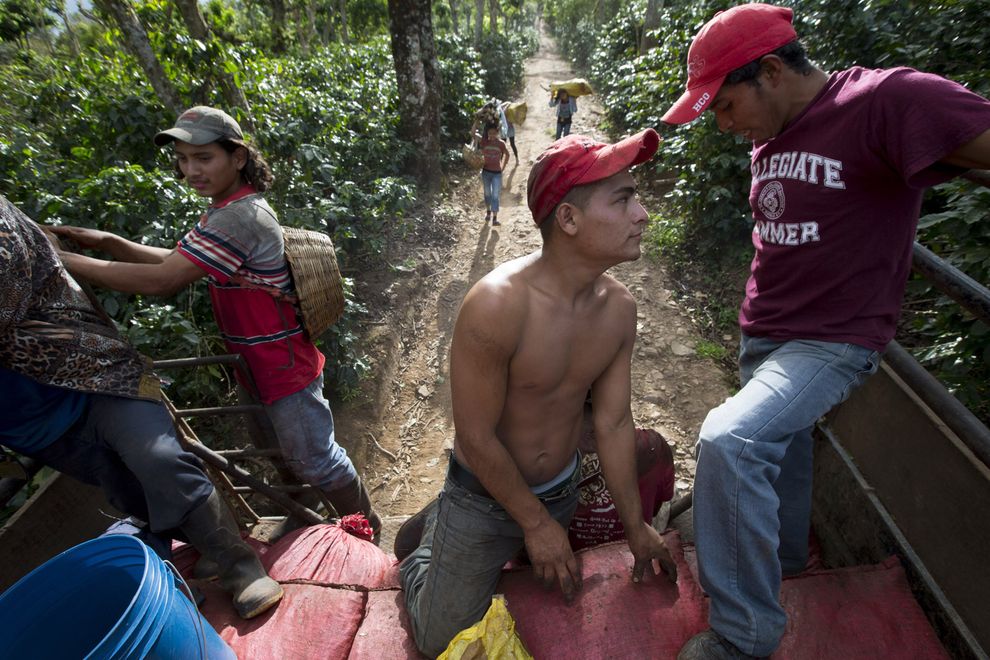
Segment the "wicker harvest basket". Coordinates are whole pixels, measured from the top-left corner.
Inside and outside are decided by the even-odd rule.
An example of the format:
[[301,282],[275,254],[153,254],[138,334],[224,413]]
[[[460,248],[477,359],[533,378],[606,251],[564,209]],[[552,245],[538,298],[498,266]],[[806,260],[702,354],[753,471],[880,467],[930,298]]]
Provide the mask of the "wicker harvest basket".
[[311,339],[315,340],[334,324],[343,313],[345,304],[342,279],[330,237],[321,232],[283,226],[285,252],[300,303],[303,325]]
[[462,157],[464,161],[470,168],[477,169],[481,169],[484,163],[484,158],[481,152],[474,143],[462,145]]

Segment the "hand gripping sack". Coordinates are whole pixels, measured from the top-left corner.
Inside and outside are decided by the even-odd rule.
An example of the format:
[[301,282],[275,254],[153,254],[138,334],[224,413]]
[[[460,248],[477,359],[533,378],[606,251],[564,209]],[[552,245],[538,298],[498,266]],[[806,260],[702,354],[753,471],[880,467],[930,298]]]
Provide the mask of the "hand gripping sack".
[[334,324],[343,313],[345,304],[342,278],[331,239],[326,233],[297,228],[282,227],[286,259],[293,278],[301,312],[303,325],[311,340],[315,340]]

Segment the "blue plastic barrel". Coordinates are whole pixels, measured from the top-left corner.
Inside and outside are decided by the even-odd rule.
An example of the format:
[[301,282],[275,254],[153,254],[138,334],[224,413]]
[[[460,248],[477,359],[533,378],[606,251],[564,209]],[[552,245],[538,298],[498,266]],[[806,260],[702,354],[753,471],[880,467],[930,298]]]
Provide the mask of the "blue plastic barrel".
[[0,596],[0,658],[12,658],[173,659],[236,660],[236,656],[184,594],[172,571],[155,553],[137,539],[124,535],[111,535],[94,539],[71,548],[32,571]]

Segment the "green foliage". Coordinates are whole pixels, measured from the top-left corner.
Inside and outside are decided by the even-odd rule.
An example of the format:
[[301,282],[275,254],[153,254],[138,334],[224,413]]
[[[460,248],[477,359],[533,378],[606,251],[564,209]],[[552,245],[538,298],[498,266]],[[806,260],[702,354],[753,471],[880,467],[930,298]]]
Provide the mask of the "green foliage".
[[[387,0],[348,0],[347,7],[349,30],[352,36],[388,35],[389,30],[389,20]],[[337,5],[336,0],[327,0],[327,3]],[[332,13],[336,14],[336,8]]]
[[702,339],[697,342],[695,349],[696,354],[700,357],[710,359],[717,362],[720,362],[728,357],[728,351],[724,346],[718,343]]
[[31,32],[43,29],[55,24],[55,19],[48,13],[46,3],[38,0],[0,0],[0,41],[15,41],[23,39]]
[[596,51],[598,30],[610,19],[620,12],[628,3],[617,0],[547,0],[544,9],[544,16],[564,54],[568,57],[582,70],[587,68],[592,53]]
[[507,99],[515,95],[522,80],[523,67],[522,60],[535,52],[536,44],[530,32],[485,33],[479,48],[481,60],[484,68],[484,90],[486,96]]
[[[443,81],[442,108],[442,131],[444,139],[455,143],[464,141],[469,131],[474,112],[485,102],[485,83],[480,54],[473,47],[467,37],[450,34],[437,35],[437,46],[441,76]],[[459,160],[460,155],[459,151],[453,156]]]

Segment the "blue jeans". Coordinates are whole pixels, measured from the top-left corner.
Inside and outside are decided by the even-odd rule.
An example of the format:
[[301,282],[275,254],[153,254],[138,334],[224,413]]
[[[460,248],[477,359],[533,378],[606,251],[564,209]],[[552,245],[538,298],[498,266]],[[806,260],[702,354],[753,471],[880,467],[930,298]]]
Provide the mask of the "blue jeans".
[[181,527],[190,512],[204,502],[214,489],[196,457],[182,448],[177,439],[172,420],[162,403],[92,393],[86,412],[58,441],[31,455],[46,465],[88,484],[101,487],[110,503],[116,508],[147,522],[154,533]]
[[322,373],[304,389],[264,406],[274,427],[283,456],[288,466],[300,480],[322,490],[331,491],[346,485],[357,478],[357,473],[344,448],[335,442],[334,420],[327,400],[323,395],[324,379]]
[[571,124],[571,119],[569,118],[565,121],[558,120],[556,129],[556,133],[555,140],[559,140],[562,136],[566,136],[570,134]]
[[[488,610],[505,562],[516,557],[525,544],[522,530],[497,501],[470,492],[448,476],[440,494],[435,517],[427,521],[419,547],[400,565],[400,576],[416,644],[423,653],[432,658],[440,654],[458,632],[478,622]],[[555,496],[541,500],[551,516],[566,530],[577,505],[577,491],[580,469],[576,469],[570,479],[562,488],[553,490]]]
[[879,367],[879,353],[857,345],[805,340],[783,342],[744,336],[741,343],[740,366],[742,389],[708,414],[700,430],[694,497],[694,524],[701,584],[710,597],[710,626],[748,655],[767,656],[777,647],[786,625],[786,615],[778,600],[782,571],[799,572],[806,561],[811,502],[812,460],[812,428],[818,419],[843,400]]
[[502,180],[502,173],[481,169],[484,197],[486,208],[497,214],[499,210],[499,203]]

